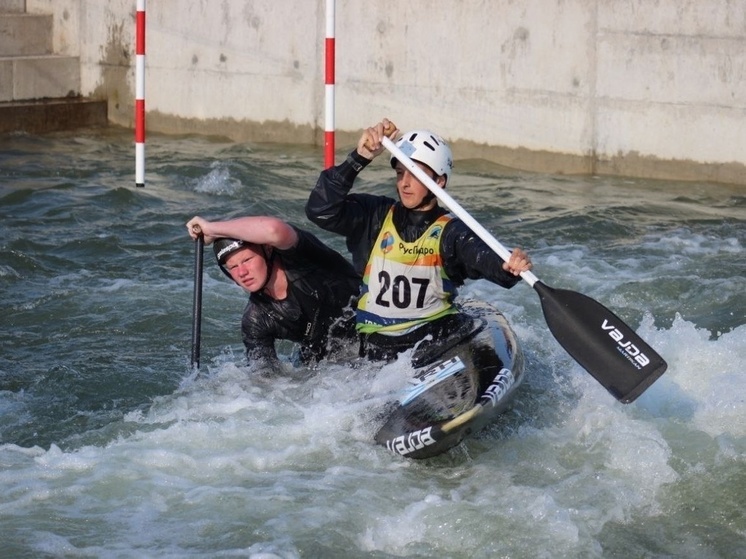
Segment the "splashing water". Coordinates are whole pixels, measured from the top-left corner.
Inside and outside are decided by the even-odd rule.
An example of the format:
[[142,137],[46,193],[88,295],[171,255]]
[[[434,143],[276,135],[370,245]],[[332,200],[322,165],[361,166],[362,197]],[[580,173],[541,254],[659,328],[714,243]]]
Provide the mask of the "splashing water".
[[[194,249],[183,226],[193,214],[215,219],[268,212],[310,229],[345,255],[344,242],[308,224],[302,207],[322,165],[319,150],[288,146],[241,145],[215,139],[154,137],[149,142],[145,189],[135,189],[131,133],[109,130],[37,137],[14,135],[0,139],[0,215],[4,223],[0,268],[3,346],[0,357],[0,535],[6,556],[185,557],[245,556],[258,558],[341,557],[734,557],[746,554],[746,405],[745,197],[742,190],[721,185],[523,174],[479,162],[459,161],[450,193],[506,246],[521,245],[531,253],[537,275],[551,285],[581,291],[614,310],[668,361],[669,371],[632,405],[620,405],[563,351],[547,329],[536,294],[523,283],[508,291],[483,281],[468,282],[461,294],[495,303],[511,321],[527,355],[527,376],[510,412],[447,454],[425,461],[409,461],[372,444],[382,404],[410,370],[405,358],[380,368],[366,363],[323,363],[315,370],[294,369],[287,361],[287,374],[269,379],[253,373],[243,356],[238,325],[246,296],[205,257],[201,372],[188,367]],[[393,194],[393,179],[389,165],[375,161],[354,187],[360,191]],[[293,347],[285,342],[279,350],[288,357]]]

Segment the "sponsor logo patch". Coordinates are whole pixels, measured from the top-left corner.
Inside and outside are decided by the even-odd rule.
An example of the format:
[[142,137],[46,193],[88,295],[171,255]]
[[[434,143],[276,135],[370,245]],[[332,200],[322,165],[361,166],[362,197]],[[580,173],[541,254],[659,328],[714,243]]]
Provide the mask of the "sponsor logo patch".
[[381,251],[385,254],[389,253],[392,249],[394,245],[394,238],[392,234],[387,231],[384,235],[380,244]]
[[452,358],[444,361],[426,371],[422,374],[415,378],[410,380],[412,386],[408,388],[399,400],[400,404],[403,406],[410,402],[425,391],[466,368],[462,361],[457,355]]
[[432,427],[428,427],[423,429],[399,436],[386,442],[387,448],[391,451],[404,456],[414,451],[419,450],[433,444],[437,441],[431,435]]
[[617,350],[625,356],[635,368],[639,370],[650,363],[650,359],[638,348],[630,340],[624,340],[624,335],[618,328],[604,319],[603,323],[601,326],[602,330],[606,331],[611,338],[617,343]]
[[501,401],[515,382],[515,378],[511,370],[503,367],[495,377],[490,385],[483,394],[480,399],[480,404],[495,406]]

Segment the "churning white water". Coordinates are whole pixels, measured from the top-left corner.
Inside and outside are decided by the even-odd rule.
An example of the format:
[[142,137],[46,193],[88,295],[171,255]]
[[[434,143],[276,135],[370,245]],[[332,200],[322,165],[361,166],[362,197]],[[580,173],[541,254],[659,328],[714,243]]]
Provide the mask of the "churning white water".
[[[667,360],[670,369],[632,405],[621,405],[563,351],[546,327],[536,293],[523,283],[508,291],[483,281],[469,282],[461,294],[495,303],[511,321],[527,356],[527,376],[512,409],[485,430],[445,455],[417,462],[396,456],[372,442],[382,408],[410,370],[405,358],[380,368],[360,361],[324,363],[312,371],[287,367],[287,375],[269,378],[254,374],[243,356],[238,325],[246,297],[220,274],[206,250],[200,371],[189,368],[194,251],[183,225],[194,214],[218,218],[269,212],[311,229],[302,208],[320,169],[320,153],[295,146],[250,146],[205,139],[160,137],[150,141],[147,187],[135,190],[130,134],[110,129],[86,134],[3,138],[0,144],[0,217],[3,223],[0,257],[0,312],[3,336],[0,371],[0,554],[9,557],[242,557],[262,558],[347,557],[667,557],[728,558],[746,555],[746,374],[746,279],[746,199],[742,190],[717,185],[529,175],[458,160],[451,194],[505,245],[519,244],[532,253],[536,275],[549,285],[584,292],[615,311]],[[360,179],[361,191],[392,192],[390,167],[376,163]],[[312,230],[344,254],[343,240]]]

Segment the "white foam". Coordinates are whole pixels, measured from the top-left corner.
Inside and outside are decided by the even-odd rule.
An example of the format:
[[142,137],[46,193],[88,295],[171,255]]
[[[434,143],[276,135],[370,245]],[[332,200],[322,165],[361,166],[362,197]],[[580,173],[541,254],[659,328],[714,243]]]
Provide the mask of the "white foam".
[[[672,421],[685,436],[693,430],[720,443],[701,447],[701,453],[716,451],[726,460],[743,460],[743,387],[737,373],[744,356],[744,326],[714,340],[679,317],[670,330],[655,328],[648,316],[639,330],[669,361],[670,370],[633,405],[621,405],[561,351],[543,326],[520,324],[530,343],[546,344],[542,359],[550,360],[551,369],[529,370],[528,375],[557,374],[545,382],[556,394],[531,416],[518,421],[513,430],[498,439],[480,438],[438,462],[406,461],[371,443],[380,406],[410,370],[400,361],[381,368],[325,364],[313,375],[264,378],[226,358],[198,377],[187,378],[174,394],[156,398],[148,410],[126,415],[121,436],[103,446],[87,446],[70,451],[0,445],[0,484],[3,488],[0,512],[7,518],[43,527],[46,516],[87,519],[84,534],[35,530],[26,543],[41,553],[111,556],[140,549],[159,549],[178,556],[198,555],[205,542],[212,542],[231,555],[297,557],[304,534],[322,531],[354,540],[363,552],[399,555],[520,555],[544,546],[559,555],[598,554],[594,537],[610,522],[627,522],[636,515],[662,515],[661,491],[681,478],[672,466]],[[493,537],[505,533],[517,534],[511,539]],[[528,403],[534,396],[527,392],[520,396]],[[530,537],[518,527],[532,526]],[[219,543],[230,534],[231,544]]]
[[220,195],[231,195],[237,192],[241,187],[241,182],[232,176],[230,167],[227,163],[220,161],[215,161],[211,163],[211,171],[206,175],[196,180],[194,190],[197,192]]

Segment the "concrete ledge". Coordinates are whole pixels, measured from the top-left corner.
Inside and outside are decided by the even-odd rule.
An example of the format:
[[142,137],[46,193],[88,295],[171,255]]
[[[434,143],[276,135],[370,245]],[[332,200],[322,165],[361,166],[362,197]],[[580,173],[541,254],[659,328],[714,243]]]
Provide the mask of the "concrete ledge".
[[7,59],[0,59],[0,102],[7,101],[11,101],[13,98],[13,60],[9,58]]
[[25,0],[0,0],[0,13],[24,13],[26,9],[26,4]]
[[14,100],[76,96],[80,94],[80,65],[78,57],[58,56],[41,56],[35,57],[18,58],[14,60]]
[[18,56],[51,54],[53,41],[53,20],[51,15],[42,15],[19,13],[0,13],[0,52],[5,56]]
[[33,134],[81,128],[104,126],[108,125],[107,114],[107,102],[82,98],[75,98],[62,100],[58,99],[20,102],[0,103],[0,134],[15,132],[24,132]]
[[4,79],[0,85],[0,101],[13,101],[34,99],[66,97],[75,97],[79,95],[80,73],[80,66],[78,57],[50,55],[43,56],[33,56],[0,58],[0,77]]

